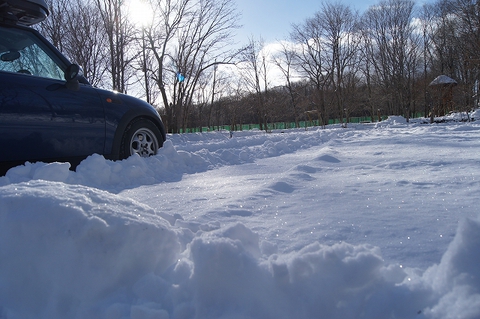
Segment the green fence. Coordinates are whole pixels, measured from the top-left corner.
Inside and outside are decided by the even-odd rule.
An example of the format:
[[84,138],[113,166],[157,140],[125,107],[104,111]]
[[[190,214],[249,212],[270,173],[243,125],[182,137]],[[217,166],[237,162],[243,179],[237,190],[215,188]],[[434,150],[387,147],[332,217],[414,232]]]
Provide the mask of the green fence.
[[[242,131],[260,129],[260,124],[244,124],[242,125],[236,125],[234,130],[231,125],[224,125],[208,127],[196,128],[187,128],[185,131],[181,129],[180,133],[195,133],[204,132],[225,130],[230,131]],[[277,122],[273,123],[268,123],[268,130],[287,129],[296,128],[295,122]],[[372,122],[372,117],[350,117],[348,123],[368,123]],[[313,120],[311,121],[299,121],[299,128],[304,128],[318,126],[320,125],[318,120]],[[338,119],[331,119],[328,124],[338,124],[342,122]],[[385,115],[382,119],[383,120],[387,118]],[[374,120],[378,120],[376,116]]]

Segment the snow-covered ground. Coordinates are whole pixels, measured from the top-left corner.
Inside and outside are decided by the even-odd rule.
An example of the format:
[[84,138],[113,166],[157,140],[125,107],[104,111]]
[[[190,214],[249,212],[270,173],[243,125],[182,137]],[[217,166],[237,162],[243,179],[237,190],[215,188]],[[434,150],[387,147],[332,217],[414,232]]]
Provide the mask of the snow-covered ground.
[[90,156],[72,173],[64,163],[28,164],[11,169],[0,181],[0,318],[144,318],[307,319],[314,318],[337,319],[363,318],[367,319],[480,318],[480,219],[477,207],[480,188],[480,122],[432,124],[408,123],[401,117],[392,117],[381,123],[281,131],[267,134],[259,131],[235,132],[231,139],[228,132],[172,135],[156,157],[144,159],[135,156],[120,162],[111,162],[98,155]]

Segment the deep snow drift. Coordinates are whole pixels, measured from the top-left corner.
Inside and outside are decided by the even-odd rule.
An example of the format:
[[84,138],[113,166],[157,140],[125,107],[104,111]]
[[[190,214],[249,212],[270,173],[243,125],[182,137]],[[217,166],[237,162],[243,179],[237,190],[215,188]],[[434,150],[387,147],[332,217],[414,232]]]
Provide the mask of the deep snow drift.
[[157,156],[146,159],[135,157],[113,163],[96,154],[83,161],[75,172],[70,172],[68,163],[28,164],[11,169],[0,181],[0,318],[286,318],[323,318],[330,319],[369,318],[480,318],[480,221],[476,204],[480,186],[480,125],[473,123],[422,124],[405,122],[403,118],[393,117],[382,123],[320,129],[278,131],[268,134],[259,131],[237,132],[229,139],[228,131],[170,136]]

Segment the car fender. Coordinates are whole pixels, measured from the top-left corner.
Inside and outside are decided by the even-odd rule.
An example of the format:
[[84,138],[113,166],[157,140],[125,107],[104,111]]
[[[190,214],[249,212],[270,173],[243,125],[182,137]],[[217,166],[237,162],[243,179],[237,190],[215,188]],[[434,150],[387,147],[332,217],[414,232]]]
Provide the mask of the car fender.
[[159,142],[161,147],[166,138],[165,128],[157,111],[149,104],[142,100],[125,95],[116,93],[112,93],[104,98],[105,104],[106,131],[105,154],[107,154],[105,157],[112,160],[116,160],[120,159],[119,157],[123,136],[129,125],[134,122],[141,119],[145,119],[149,120],[156,125],[161,134]]

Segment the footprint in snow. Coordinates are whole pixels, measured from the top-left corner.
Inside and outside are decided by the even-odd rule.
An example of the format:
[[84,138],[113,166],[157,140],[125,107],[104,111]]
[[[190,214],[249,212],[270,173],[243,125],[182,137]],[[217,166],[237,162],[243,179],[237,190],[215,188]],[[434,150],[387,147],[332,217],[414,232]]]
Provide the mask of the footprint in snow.
[[290,173],[290,176],[296,179],[296,180],[305,181],[311,181],[317,179],[309,174],[315,174],[316,173],[321,170],[320,168],[316,168],[308,165],[298,165],[292,170],[295,172]]
[[304,173],[291,173],[290,176],[298,180],[303,181],[312,181],[316,179],[316,178],[311,176],[310,174]]
[[284,182],[277,182],[269,186],[269,188],[276,191],[286,193],[292,193],[295,189],[296,188],[292,185],[288,183]]
[[319,157],[318,156],[317,160],[322,161],[328,162],[331,163],[338,163],[342,162],[338,159],[332,156],[328,155],[324,155]]
[[232,215],[234,216],[247,217],[253,215],[253,213],[251,211],[247,210],[231,210],[227,212],[232,216]]
[[306,165],[298,165],[295,169],[298,171],[305,173],[312,174],[312,173],[316,173],[318,169],[314,167]]

